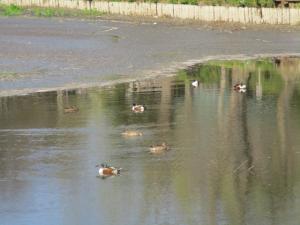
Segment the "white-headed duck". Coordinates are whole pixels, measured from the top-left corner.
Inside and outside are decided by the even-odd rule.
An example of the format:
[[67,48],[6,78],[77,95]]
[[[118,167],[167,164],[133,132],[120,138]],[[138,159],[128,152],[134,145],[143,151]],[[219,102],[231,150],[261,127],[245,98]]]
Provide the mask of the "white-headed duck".
[[122,168],[114,168],[116,167],[109,166],[106,164],[102,164],[99,166],[100,165],[96,165],[96,167],[100,167],[98,172],[101,177],[106,177],[119,175]]
[[144,112],[144,111],[146,107],[143,105],[138,105],[134,103],[132,106],[132,108],[131,108],[133,112],[140,113],[140,112]]
[[239,83],[234,85],[234,90],[236,91],[245,92],[246,90],[246,85],[242,83]]
[[193,81],[192,82],[192,86],[197,87],[199,86],[199,81],[195,80]]

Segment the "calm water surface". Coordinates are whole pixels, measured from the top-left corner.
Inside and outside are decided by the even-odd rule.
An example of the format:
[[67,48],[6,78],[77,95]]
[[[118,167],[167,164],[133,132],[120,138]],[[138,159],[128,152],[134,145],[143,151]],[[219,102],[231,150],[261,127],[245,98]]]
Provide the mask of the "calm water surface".
[[[25,96],[0,98],[0,225],[24,225],[63,224],[148,225],[161,224],[192,225],[196,224],[211,225],[257,224],[264,225],[298,225],[300,218],[300,60],[283,58],[279,60],[236,62],[214,62],[179,72],[176,77],[143,81],[99,89],[44,93]],[[104,179],[98,177],[95,165],[102,162],[125,168],[121,176]],[[150,155],[148,147],[164,141],[171,146],[171,151],[161,155]],[[131,113],[130,108],[131,103],[143,103],[147,105],[147,112],[139,114]],[[124,138],[120,133],[126,129],[136,129],[144,133],[142,137]],[[239,93],[232,90],[233,84],[242,81],[248,85],[247,93]],[[77,105],[80,109],[78,113],[65,114],[62,109],[68,105]],[[200,81],[199,88],[193,88],[190,83],[194,78]]]

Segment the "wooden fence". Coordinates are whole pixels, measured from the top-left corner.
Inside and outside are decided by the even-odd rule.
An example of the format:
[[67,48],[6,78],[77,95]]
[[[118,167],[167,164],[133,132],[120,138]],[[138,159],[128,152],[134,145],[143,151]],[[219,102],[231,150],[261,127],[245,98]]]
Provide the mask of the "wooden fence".
[[91,9],[100,11],[105,13],[112,14],[147,16],[167,17],[176,18],[215,22],[234,22],[246,24],[286,24],[293,25],[300,24],[300,9],[294,8],[259,8],[237,7],[215,6],[200,6],[176,4],[150,3],[126,2],[91,1],[91,2],[83,0],[0,0],[0,3],[5,4],[15,4],[21,6],[34,6],[60,8],[85,9]]

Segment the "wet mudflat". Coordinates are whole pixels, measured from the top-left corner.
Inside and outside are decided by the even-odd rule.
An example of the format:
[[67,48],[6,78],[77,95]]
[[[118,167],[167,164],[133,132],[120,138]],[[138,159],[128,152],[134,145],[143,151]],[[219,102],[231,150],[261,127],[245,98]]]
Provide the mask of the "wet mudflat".
[[127,79],[136,79],[158,74],[168,74],[175,71],[174,67],[184,66],[184,62],[204,59],[208,57],[213,57],[217,58],[221,55],[239,55],[239,57],[252,56],[259,54],[283,54],[300,52],[300,32],[299,27],[268,28],[251,28],[243,26],[235,27],[214,27],[202,25],[173,25],[156,20],[147,22],[100,20],[87,20],[60,18],[0,17],[0,95],[12,95],[32,92],[42,89],[52,90],[66,87],[70,88],[100,85],[109,82]]
[[[174,77],[121,84],[100,89],[82,89],[0,98],[0,210],[1,224],[107,224],[181,224],[225,224],[278,224],[295,225],[300,222],[300,195],[300,60],[283,58],[279,60],[215,62],[181,71]],[[105,179],[98,178],[95,165],[104,162],[123,168],[122,175]],[[166,153],[155,155],[149,153],[149,145],[165,142],[172,148]],[[132,113],[131,103],[143,103],[148,107],[144,113]],[[125,138],[120,134],[126,129],[139,130],[143,136]],[[244,94],[233,90],[232,86],[240,81],[247,85],[247,90]],[[72,113],[64,113],[64,106],[76,105],[80,111]],[[201,83],[196,89],[191,85],[191,80],[197,80]]]

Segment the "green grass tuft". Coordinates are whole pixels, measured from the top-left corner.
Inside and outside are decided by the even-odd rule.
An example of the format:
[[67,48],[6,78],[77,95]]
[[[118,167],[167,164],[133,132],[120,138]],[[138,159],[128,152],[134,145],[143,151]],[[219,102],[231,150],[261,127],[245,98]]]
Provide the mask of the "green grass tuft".
[[20,7],[16,5],[12,4],[10,5],[6,5],[0,4],[0,15],[9,16],[15,16],[20,15],[22,14],[24,10]]
[[83,10],[74,9],[58,8],[54,8],[32,7],[21,7],[14,5],[8,5],[0,4],[0,15],[5,16],[9,16],[28,15],[40,17],[92,17],[96,17],[104,15],[104,13],[96,10],[87,10],[89,9]]
[[47,8],[33,8],[32,10],[32,14],[35,16],[48,17],[52,17],[57,15],[58,14],[60,13],[55,11],[59,11],[57,9]]

